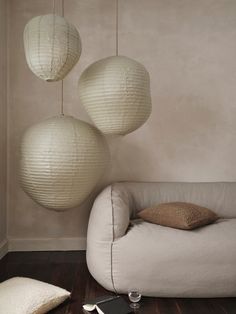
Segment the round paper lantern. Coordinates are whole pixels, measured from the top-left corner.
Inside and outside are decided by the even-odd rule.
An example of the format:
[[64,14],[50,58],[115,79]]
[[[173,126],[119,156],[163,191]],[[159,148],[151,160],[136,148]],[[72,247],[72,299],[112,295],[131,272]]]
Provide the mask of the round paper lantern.
[[24,34],[24,46],[26,58],[29,67],[36,76],[46,81],[57,81],[63,79],[78,61],[81,54],[81,42],[79,34],[75,26],[67,22],[64,17],[52,14],[35,17],[29,21],[25,27]]
[[82,74],[79,81],[79,93],[81,102],[97,127],[105,134],[112,134],[123,135],[132,132],[141,126],[148,118],[151,112],[151,106],[150,83],[149,74],[143,65],[127,57],[121,56],[113,56],[98,61],[89,66]]
[[31,198],[44,207],[57,210],[63,210],[71,208],[82,203],[90,193],[97,183],[103,172],[109,160],[109,154],[107,145],[103,136],[96,128],[87,123],[69,116],[58,116],[50,118],[31,127],[24,134],[21,145],[20,180],[22,186],[24,190]]

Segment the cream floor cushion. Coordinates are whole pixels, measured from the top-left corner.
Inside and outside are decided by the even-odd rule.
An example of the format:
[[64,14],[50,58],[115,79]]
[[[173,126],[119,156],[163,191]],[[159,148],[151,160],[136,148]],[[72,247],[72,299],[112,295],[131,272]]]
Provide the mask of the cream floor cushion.
[[56,286],[39,281],[28,278],[19,277],[15,277],[0,283],[0,314],[42,314],[46,313],[60,304],[66,299],[70,296],[70,292]]

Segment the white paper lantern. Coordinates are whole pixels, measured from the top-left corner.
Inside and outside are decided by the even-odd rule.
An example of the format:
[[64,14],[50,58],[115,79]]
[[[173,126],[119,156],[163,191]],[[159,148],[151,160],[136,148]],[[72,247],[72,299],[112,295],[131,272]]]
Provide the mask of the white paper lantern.
[[35,17],[29,21],[25,27],[24,34],[24,46],[26,58],[29,67],[36,76],[46,81],[57,81],[63,79],[78,61],[81,54],[81,42],[79,34],[75,26],[67,22],[64,17],[52,14]]
[[31,127],[24,134],[21,145],[20,178],[21,185],[26,193],[35,201],[45,207],[57,210],[63,210],[71,208],[81,204],[90,193],[97,183],[103,172],[109,160],[109,154],[107,145],[103,136],[96,128],[87,123],[69,116],[58,116],[50,118]]
[[113,56],[98,61],[89,66],[82,74],[79,81],[79,93],[81,102],[97,127],[105,134],[115,134],[123,135],[132,132],[141,126],[148,118],[151,112],[151,106],[150,83],[149,74],[143,65],[127,57],[121,56]]

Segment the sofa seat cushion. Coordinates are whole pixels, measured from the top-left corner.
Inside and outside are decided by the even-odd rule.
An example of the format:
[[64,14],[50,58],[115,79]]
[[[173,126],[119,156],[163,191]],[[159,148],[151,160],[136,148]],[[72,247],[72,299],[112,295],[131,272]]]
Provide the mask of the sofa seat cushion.
[[138,287],[144,295],[166,297],[172,296],[173,297],[201,297],[236,296],[236,269],[235,265],[236,257],[236,247],[235,243],[236,233],[236,219],[219,219],[216,223],[190,231],[180,230],[153,224],[139,220],[135,221],[125,236],[116,240],[113,244],[112,251],[112,264],[111,271],[115,289],[121,293],[127,293],[127,287]]

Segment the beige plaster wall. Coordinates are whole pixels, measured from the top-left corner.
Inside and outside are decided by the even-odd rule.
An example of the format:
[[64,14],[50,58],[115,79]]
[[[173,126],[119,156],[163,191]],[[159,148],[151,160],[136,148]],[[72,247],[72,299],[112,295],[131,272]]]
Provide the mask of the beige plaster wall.
[[7,17],[7,4],[6,0],[0,0],[0,36],[1,40],[0,49],[0,256],[1,258],[1,253],[4,249],[6,238],[6,201],[7,195],[6,191],[7,179],[7,120]]
[[[153,111],[149,120],[142,128],[125,137],[109,139],[112,153],[112,166],[99,186],[98,190],[111,181],[123,180],[170,181],[236,181],[235,161],[236,157],[236,61],[236,0],[120,0],[120,54],[126,55],[143,63],[150,72],[152,89]],[[45,83],[34,76],[27,67],[23,51],[22,32],[27,21],[34,16],[51,12],[52,1],[44,0],[10,0],[10,37],[9,48],[10,52],[9,135],[9,233],[13,248],[67,248],[79,247],[85,244],[79,240],[85,238],[88,218],[93,196],[81,207],[59,214],[42,208],[34,203],[21,189],[17,181],[18,156],[17,151],[22,133],[27,127],[45,118],[59,113],[60,99],[60,83]],[[89,122],[88,117],[80,104],[77,91],[77,82],[82,70],[92,62],[115,53],[115,1],[107,0],[65,0],[65,17],[77,26],[82,37],[83,49],[81,60],[65,80],[65,112]],[[56,5],[59,12],[60,0]],[[60,242],[55,238],[65,238]]]

